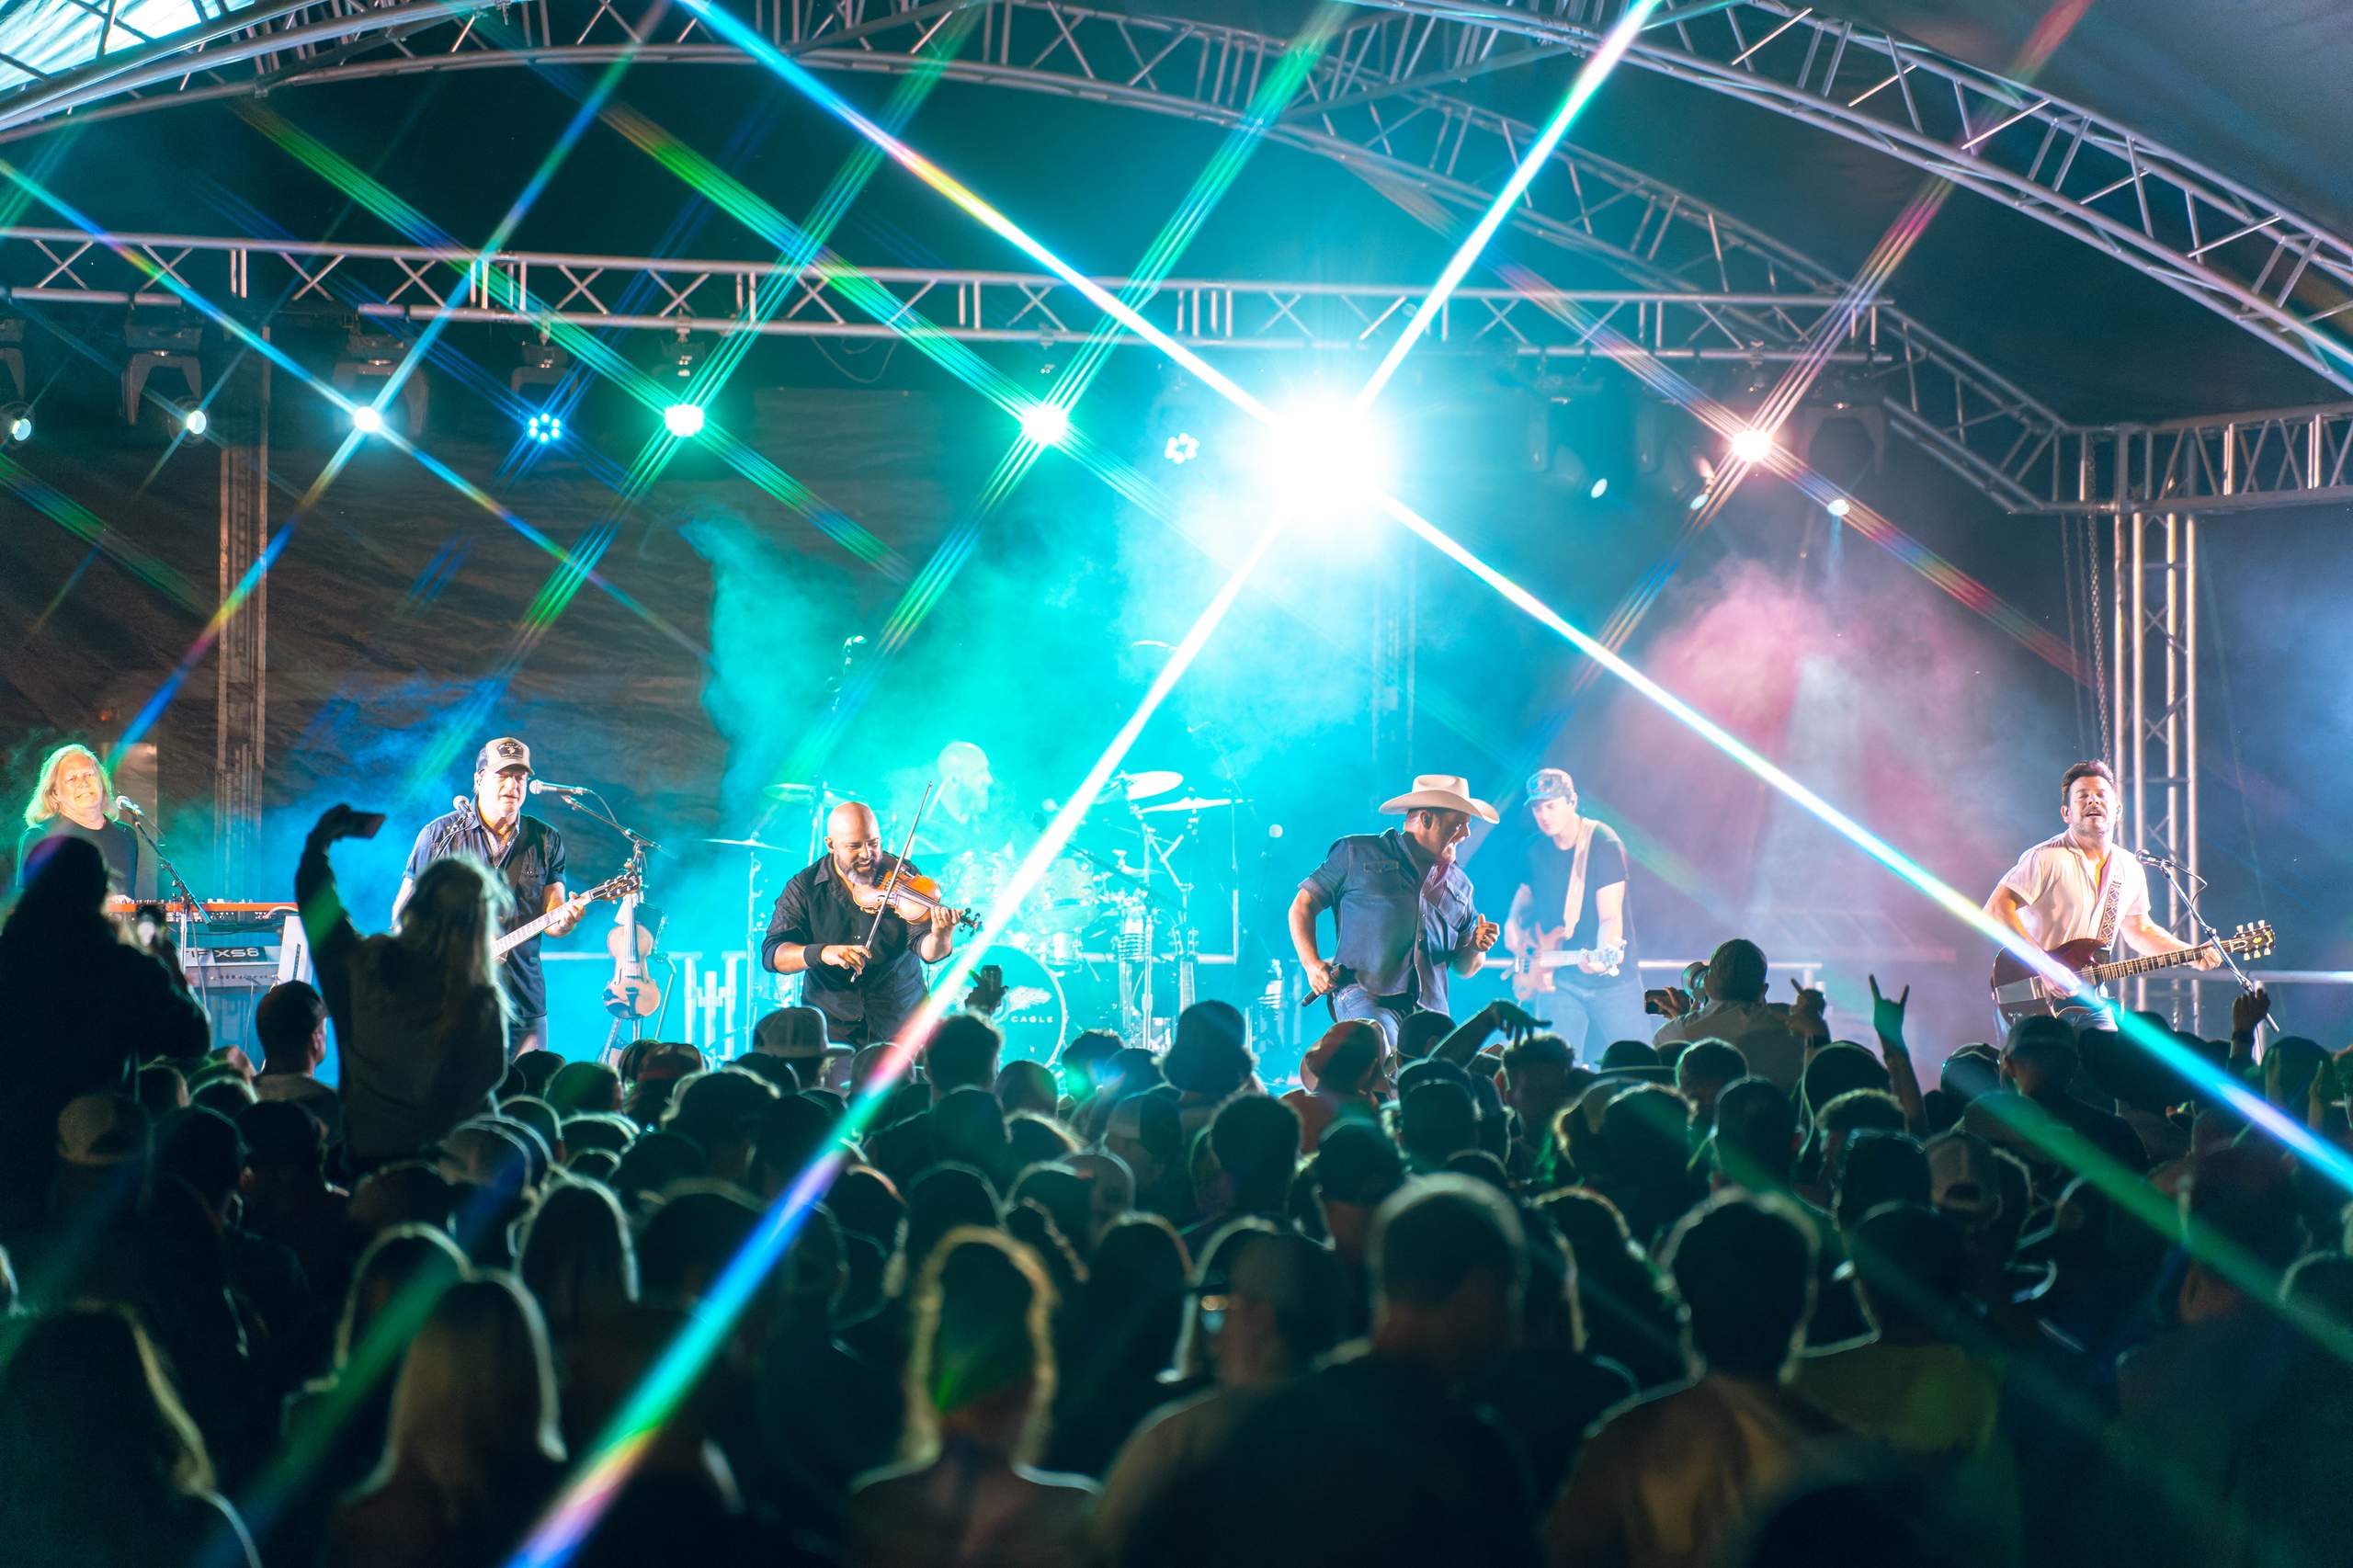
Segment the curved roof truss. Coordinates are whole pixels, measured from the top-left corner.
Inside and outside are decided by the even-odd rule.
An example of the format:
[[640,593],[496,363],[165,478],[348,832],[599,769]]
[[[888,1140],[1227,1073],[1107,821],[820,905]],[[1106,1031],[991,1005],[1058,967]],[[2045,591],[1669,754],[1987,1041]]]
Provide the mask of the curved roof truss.
[[[83,119],[308,85],[433,71],[604,61],[633,47],[640,61],[743,65],[740,52],[711,41],[676,6],[656,23],[653,7],[571,0],[514,8],[511,28],[491,26],[453,0],[418,0],[350,12],[333,3],[256,7],[193,51],[127,51],[82,72],[0,98],[0,140],[36,133],[69,107]],[[1518,62],[1529,51],[1493,29],[1463,37],[1443,62],[1412,49],[1388,70],[1373,62],[1393,40],[1396,18],[1380,17],[1344,31],[1269,139],[1341,164],[1410,206],[1417,196],[1462,211],[1484,211],[1499,181],[1534,137],[1534,129],[1430,85]],[[975,41],[945,73],[952,80],[1086,99],[1228,126],[1240,121],[1262,72],[1286,45],[1272,36],[1165,17],[1122,16],[1041,0],[990,0]],[[1565,144],[1512,219],[1518,231],[1593,257],[1642,290],[1810,297],[1844,288],[1842,275],[1722,211],[1628,167]],[[2006,508],[2074,494],[2060,460],[2064,423],[2037,399],[1884,300],[1869,324],[1893,425]],[[903,73],[955,0],[849,0],[820,17],[801,6],[762,6],[762,24],[813,69]],[[1696,336],[1672,346],[1770,358],[1801,341],[1813,313],[1745,303],[1712,312]]]

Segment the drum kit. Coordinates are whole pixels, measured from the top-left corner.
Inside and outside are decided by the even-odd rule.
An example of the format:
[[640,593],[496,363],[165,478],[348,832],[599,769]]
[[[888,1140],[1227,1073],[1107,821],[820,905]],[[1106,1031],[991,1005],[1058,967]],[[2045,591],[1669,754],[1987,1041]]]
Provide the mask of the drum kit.
[[[1051,1062],[1070,1037],[1089,1027],[1115,1028],[1129,1044],[1164,1048],[1178,1013],[1195,999],[1195,971],[1203,955],[1194,916],[1195,895],[1204,881],[1232,887],[1235,871],[1234,809],[1249,802],[1233,795],[1178,794],[1185,778],[1175,770],[1154,769],[1114,775],[1096,807],[975,961],[1000,969],[1006,996],[994,1017],[1006,1035],[1007,1058]],[[766,791],[781,810],[807,811],[807,838],[797,844],[751,837],[705,840],[745,854],[745,916],[748,944],[756,952],[782,880],[824,855],[825,817],[836,804],[861,797],[818,783],[773,785]],[[1018,867],[1018,856],[1006,847],[964,848],[941,858],[928,822],[919,833],[910,858],[938,879],[948,899],[987,916],[995,912]],[[787,1002],[798,978],[763,974],[776,1006]],[[1233,911],[1222,901],[1210,906],[1215,926],[1226,929]]]

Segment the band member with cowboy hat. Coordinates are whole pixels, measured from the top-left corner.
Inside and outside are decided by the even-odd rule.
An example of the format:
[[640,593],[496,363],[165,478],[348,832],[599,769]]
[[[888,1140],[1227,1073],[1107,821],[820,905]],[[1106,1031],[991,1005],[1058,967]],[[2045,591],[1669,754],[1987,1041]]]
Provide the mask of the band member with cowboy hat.
[[[1416,778],[1410,791],[1383,802],[1381,814],[1404,816],[1403,826],[1383,833],[1345,836],[1334,844],[1323,863],[1302,881],[1290,911],[1290,934],[1313,994],[1326,997],[1335,1019],[1366,1017],[1380,1022],[1393,1044],[1404,1017],[1419,1009],[1447,1010],[1449,971],[1469,975],[1499,937],[1500,928],[1474,910],[1472,883],[1454,858],[1473,817],[1492,824],[1499,820],[1493,806],[1470,795],[1467,778],[1427,774]],[[1327,908],[1335,913],[1335,954],[1328,961],[1318,952],[1317,918]]]

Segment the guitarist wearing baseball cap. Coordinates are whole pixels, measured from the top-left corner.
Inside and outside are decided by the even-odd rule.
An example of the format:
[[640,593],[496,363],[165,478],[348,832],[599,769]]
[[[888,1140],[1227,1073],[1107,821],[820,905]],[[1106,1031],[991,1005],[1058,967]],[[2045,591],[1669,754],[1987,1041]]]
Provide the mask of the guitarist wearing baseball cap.
[[[1381,813],[1404,816],[1404,825],[1381,834],[1347,835],[1333,844],[1324,862],[1302,881],[1290,912],[1290,931],[1313,995],[1325,996],[1335,1019],[1371,1018],[1382,1025],[1393,1045],[1404,1018],[1418,1010],[1447,1010],[1449,972],[1474,973],[1500,935],[1500,928],[1476,913],[1470,880],[1455,860],[1472,817],[1493,824],[1499,820],[1491,804],[1469,796],[1467,779],[1451,776],[1418,776],[1411,791],[1382,803]],[[1336,948],[1332,960],[1319,956],[1317,919],[1327,909],[1334,912]]]
[[1516,957],[1515,995],[1532,1007],[1540,996],[1563,1038],[1588,1062],[1619,1040],[1647,1040],[1653,1032],[1646,1023],[1629,903],[1630,861],[1621,839],[1612,828],[1581,813],[1574,779],[1564,769],[1545,767],[1529,778],[1526,793],[1536,831],[1527,846],[1520,881],[1505,925],[1506,945]]
[[[512,736],[492,739],[477,753],[472,799],[455,798],[452,811],[427,823],[418,833],[392,907],[394,925],[425,868],[437,858],[463,854],[481,861],[506,887],[515,904],[505,923],[508,932],[552,913],[543,935],[562,937],[575,927],[586,901],[568,901],[565,884],[565,851],[561,836],[548,824],[521,811],[533,772],[529,750],[522,740]],[[509,1046],[516,1056],[546,1046],[546,987],[537,936],[512,948],[499,970],[510,1006]]]

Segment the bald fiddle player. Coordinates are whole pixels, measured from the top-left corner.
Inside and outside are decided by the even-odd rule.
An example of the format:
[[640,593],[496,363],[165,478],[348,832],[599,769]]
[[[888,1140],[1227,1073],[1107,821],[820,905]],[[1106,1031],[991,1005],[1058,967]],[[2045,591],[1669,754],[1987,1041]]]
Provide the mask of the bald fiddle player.
[[[898,858],[881,852],[878,821],[870,808],[855,801],[837,806],[827,819],[826,855],[791,878],[776,901],[763,944],[762,962],[778,974],[803,974],[803,1001],[825,1014],[830,1040],[854,1047],[890,1040],[923,998],[926,987],[921,965],[948,959],[953,947],[954,915],[945,909],[916,922],[887,911],[879,918],[859,904],[861,889],[878,889],[888,881]],[[917,873],[910,861],[904,874]]]

